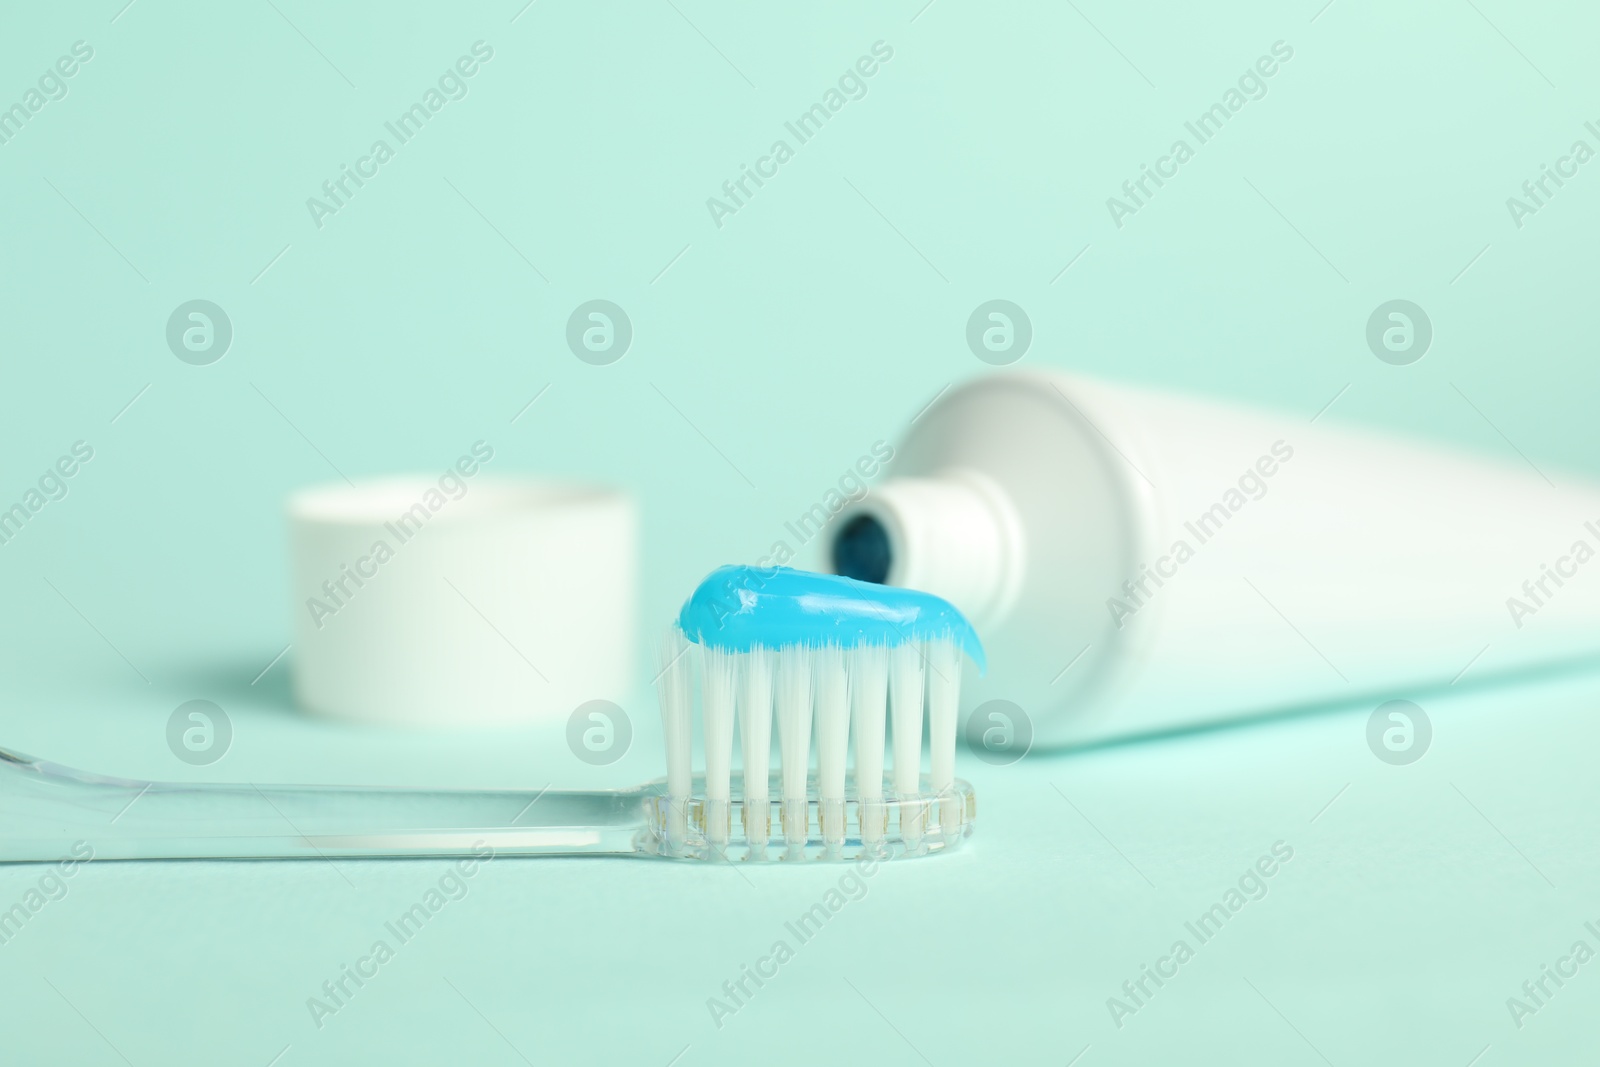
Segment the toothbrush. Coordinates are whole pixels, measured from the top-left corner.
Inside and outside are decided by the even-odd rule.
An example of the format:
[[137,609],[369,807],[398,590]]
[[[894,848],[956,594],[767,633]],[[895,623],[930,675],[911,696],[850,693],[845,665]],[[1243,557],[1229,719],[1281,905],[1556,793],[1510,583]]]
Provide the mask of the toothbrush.
[[[858,839],[868,849],[885,843],[889,830],[883,768],[886,710],[893,737],[892,792],[898,846],[914,854],[922,850],[931,810],[938,807],[940,843],[961,828],[958,804],[937,802],[955,791],[956,722],[963,653],[985,668],[984,652],[971,626],[951,604],[926,593],[790,569],[731,566],[715,571],[697,587],[664,640],[658,694],[667,736],[669,800],[686,808],[689,803],[692,657],[688,646],[699,645],[706,762],[705,835],[713,844],[730,840],[724,778],[729,761],[735,708],[744,742],[745,782],[767,779],[768,737],[776,714],[780,755],[780,829],[788,857],[804,856],[816,829],[828,854],[843,850],[848,834],[847,756],[853,718],[858,752],[853,791]],[[770,838],[770,805],[762,792],[748,792],[741,809],[745,844],[752,854],[761,854]],[[925,784],[920,759],[925,703],[930,727],[931,768]],[[816,726],[817,770],[814,782],[809,774],[812,727]]]
[[[772,809],[767,759],[773,708],[788,719],[779,786],[784,859],[848,860],[866,852],[885,859],[930,855],[957,847],[972,833],[975,803],[971,787],[953,777],[955,704],[963,651],[983,667],[983,651],[964,619],[944,602],[928,595],[784,569],[724,568],[713,574],[683,609],[658,686],[666,735],[668,777],[630,789],[613,791],[451,790],[153,782],[100,776],[0,749],[0,862],[54,862],[88,847],[93,860],[362,858],[617,855],[716,861],[767,859]],[[692,682],[699,673],[707,750],[704,774],[691,772]],[[883,772],[885,706],[895,730],[917,724],[916,746],[898,740],[891,780]],[[921,689],[927,690],[933,748],[930,775],[920,776]],[[734,716],[742,727],[746,772],[730,768]],[[853,788],[846,788],[845,756],[852,725],[858,748]],[[809,774],[810,722],[818,732],[818,771]],[[903,680],[891,687],[888,663],[898,653]],[[911,676],[916,663],[931,677],[925,684]],[[852,835],[848,818],[852,800],[858,813]],[[902,706],[915,687],[919,704]]]

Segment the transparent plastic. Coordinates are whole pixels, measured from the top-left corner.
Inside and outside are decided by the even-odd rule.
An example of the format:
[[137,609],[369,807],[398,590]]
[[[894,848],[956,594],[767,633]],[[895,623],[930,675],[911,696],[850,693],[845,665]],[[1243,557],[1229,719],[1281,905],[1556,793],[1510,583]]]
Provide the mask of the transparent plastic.
[[[709,861],[852,860],[864,854],[880,858],[909,858],[945,852],[972,834],[976,802],[970,785],[958,780],[946,792],[896,796],[886,781],[885,800],[819,800],[813,778],[807,801],[742,806],[742,778],[733,775],[731,802],[706,802],[699,776],[689,798],[668,797],[664,780],[618,791],[443,790],[357,787],[150,782],[100,776],[0,749],[0,862],[51,862],[72,855],[80,842],[89,844],[95,860],[370,858],[484,856],[533,856],[614,855]],[[781,794],[774,776],[768,795]]]

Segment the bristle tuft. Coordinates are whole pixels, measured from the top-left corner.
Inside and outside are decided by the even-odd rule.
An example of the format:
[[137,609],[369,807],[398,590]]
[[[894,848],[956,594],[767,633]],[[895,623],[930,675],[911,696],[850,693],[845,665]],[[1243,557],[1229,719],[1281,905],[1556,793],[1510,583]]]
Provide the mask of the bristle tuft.
[[762,646],[755,646],[738,655],[737,704],[743,762],[744,797],[741,807],[745,836],[753,849],[764,849],[770,835],[770,752],[773,711],[773,650]]
[[[936,794],[946,794],[954,784],[954,765],[957,741],[957,725],[962,663],[962,652],[952,639],[943,638],[927,642],[926,649],[930,754],[930,790]],[[944,829],[953,832],[957,824],[957,812],[952,804],[940,804],[940,819]]]
[[851,702],[855,747],[855,780],[863,842],[874,843],[882,840],[886,831],[885,819],[887,812],[883,802],[884,768],[888,698],[889,653],[886,645],[876,644],[856,648],[849,653]]
[[686,822],[687,806],[692,786],[691,740],[692,718],[692,684],[689,642],[676,626],[668,627],[659,647],[660,668],[656,683],[663,724],[664,744],[667,760],[667,789],[674,813],[673,826],[680,835]]
[[808,779],[813,711],[814,651],[795,644],[779,649],[776,676],[776,704],[781,764],[781,800],[782,826],[786,842],[792,846],[804,843],[809,834]]
[[901,794],[914,794],[920,790],[920,763],[924,700],[924,670],[922,653],[917,643],[908,642],[889,649],[889,702],[893,740],[893,769],[894,789]]
[[737,656],[724,649],[704,648],[702,652],[702,682],[701,693],[705,755],[706,828],[708,836],[715,844],[725,845],[729,837],[731,812],[730,803],[730,770],[735,714],[735,698],[737,675]]
[[[892,727],[894,789],[900,799],[918,796],[921,786],[921,751],[925,682],[925,660],[919,642],[907,642],[890,650],[890,712]],[[912,808],[900,807],[900,832],[909,847],[915,847],[921,840],[926,819],[925,807]]]
[[817,744],[819,820],[825,844],[831,847],[841,846],[845,836],[845,796],[846,768],[850,734],[849,678],[845,653],[838,645],[825,645],[814,652],[816,685],[815,707]]

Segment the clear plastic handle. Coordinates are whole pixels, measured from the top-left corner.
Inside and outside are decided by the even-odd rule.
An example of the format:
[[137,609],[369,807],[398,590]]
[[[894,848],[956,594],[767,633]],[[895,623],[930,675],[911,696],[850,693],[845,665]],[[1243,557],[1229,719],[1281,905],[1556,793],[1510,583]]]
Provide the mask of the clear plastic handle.
[[[865,854],[884,859],[929,855],[958,846],[972,831],[976,807],[970,786],[960,780],[945,791],[846,801],[852,832],[842,840],[822,840],[814,779],[807,814],[809,840],[769,852],[764,845],[749,845],[739,827],[772,821],[772,805],[745,812],[739,801],[715,806],[703,801],[703,778],[695,781],[695,796],[685,804],[667,796],[665,780],[619,791],[448,790],[358,787],[150,782],[100,776],[0,749],[0,862],[50,862],[77,855],[85,842],[98,860],[251,859],[621,855],[712,861],[786,859],[850,860]],[[707,820],[726,821],[722,837],[707,834]],[[734,795],[742,796],[742,779],[734,775]]]
[[161,783],[103,777],[0,749],[0,861],[54,861],[67,854],[79,840],[89,843],[96,859],[439,857],[482,855],[487,847],[496,855],[635,854],[638,836],[646,828],[649,787],[613,792],[577,792],[498,790],[470,791],[355,787]]

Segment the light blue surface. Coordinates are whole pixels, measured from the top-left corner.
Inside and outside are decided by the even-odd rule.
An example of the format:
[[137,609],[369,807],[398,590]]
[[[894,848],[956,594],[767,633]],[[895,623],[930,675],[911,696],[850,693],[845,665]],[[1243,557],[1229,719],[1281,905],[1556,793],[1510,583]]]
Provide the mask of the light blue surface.
[[773,648],[794,645],[813,647],[830,644],[851,648],[867,645],[896,646],[907,642],[948,639],[974,660],[981,674],[987,667],[980,639],[962,614],[944,599],[921,591],[871,584],[840,576],[801,571],[792,568],[727,565],[714,571],[695,588],[679,614],[678,625],[691,640],[707,647],[743,652],[758,646]]
[[[605,768],[574,758],[561,721],[521,730],[390,732],[309,720],[293,710],[284,495],[314,482],[443,468],[473,440],[493,444],[491,471],[613,482],[639,494],[644,526],[642,626],[655,634],[709,569],[730,560],[820,563],[811,515],[853,490],[936,393],[987,368],[967,344],[967,318],[986,300],[1013,300],[1033,321],[1023,361],[1389,428],[1555,471],[1600,475],[1600,362],[1593,358],[1600,162],[1590,161],[1531,216],[1512,218],[1506,204],[1600,120],[1593,7],[1570,2],[999,4],[466,3],[434,6],[280,0],[223,4],[12,4],[0,33],[0,106],[21,100],[81,39],[94,53],[0,150],[1,506],[20,500],[81,440],[94,452],[0,552],[0,742],[55,761],[126,777],[481,786],[618,786],[663,773],[653,700],[640,669],[630,750]],[[1426,697],[1434,747],[1414,766],[1388,767],[1365,744],[1370,709],[994,767],[962,754],[957,769],[979,792],[979,834],[960,854],[885,868],[719,1032],[705,1003],[838,882],[834,868],[730,870],[637,861],[491,862],[321,1030],[306,1003],[446,873],[431,863],[87,864],[0,949],[5,1064],[169,1064],[544,1063],[1069,1063],[1219,1063],[1467,1065],[1592,1060],[1600,963],[1590,963],[1518,1030],[1505,1002],[1600,920],[1597,678],[1589,674],[1484,691],[1469,671],[1447,697]],[[1295,858],[1120,1031],[1105,1004],[1281,839]],[[1281,40],[1294,56],[1135,213],[1114,221],[1106,204]],[[319,228],[306,205],[481,41],[494,57]],[[234,740],[220,763],[192,768],[167,748],[168,717],[197,697],[227,709]],[[1432,349],[1409,367],[1376,359],[1365,337],[1375,307],[1411,299],[1432,317]],[[233,335],[224,359],[194,366],[168,347],[168,318],[199,298],[226,309]],[[573,311],[599,298],[627,309],[632,347],[609,366],[580,359],[567,340]],[[805,144],[785,129],[883,41],[894,52]],[[706,203],[786,136],[795,154],[732,215],[713,220]],[[35,888],[45,871],[0,867],[0,912]]]
[[[807,1063],[827,1051],[890,1063],[922,1064],[897,1029],[933,1064],[1063,1063],[1091,1044],[1081,1063],[1322,1063],[1295,1029],[1334,1063],[1466,1063],[1488,1043],[1495,1063],[1577,1062],[1590,1040],[1597,990],[1591,964],[1519,1031],[1504,1002],[1599,920],[1594,715],[1600,680],[1587,676],[1428,702],[1437,732],[1432,752],[1408,768],[1376,761],[1363,739],[1367,709],[1071,756],[1033,755],[1006,769],[962,757],[957,770],[978,790],[978,833],[960,853],[884,867],[805,944],[786,929],[840,884],[841,867],[711,868],[643,860],[492,860],[404,946],[384,929],[449,872],[445,862],[87,864],[0,952],[14,1063],[120,1064],[107,1039],[135,1065],[180,1062],[266,1064],[288,1044],[282,1064],[473,1062],[546,1062],[666,1064],[688,1045],[682,1064]],[[462,785],[629,783],[661,773],[658,732],[650,722],[620,765],[581,776],[556,730],[413,736],[302,724],[275,707],[276,687],[235,714],[236,746],[211,773],[246,780],[335,777]],[[35,750],[131,773],[172,775],[172,756],[107,704],[57,707],[54,720],[10,727]],[[1295,855],[1164,990],[1118,1030],[1105,1005],[1281,839]],[[384,938],[396,957],[319,1030],[306,1001]],[[795,952],[773,981],[718,1030],[706,1002],[784,938]],[[39,881],[39,868],[0,869],[0,901],[8,906]]]

